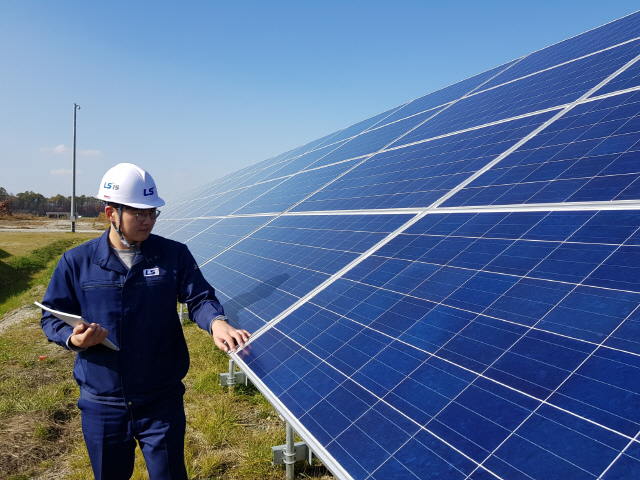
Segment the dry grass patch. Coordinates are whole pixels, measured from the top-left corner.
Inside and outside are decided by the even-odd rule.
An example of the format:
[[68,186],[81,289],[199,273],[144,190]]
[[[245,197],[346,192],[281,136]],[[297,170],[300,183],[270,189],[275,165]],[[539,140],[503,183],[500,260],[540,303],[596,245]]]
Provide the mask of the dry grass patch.
[[75,405],[77,397],[77,387],[69,375],[74,356],[61,354],[57,346],[48,344],[39,327],[39,311],[29,317],[4,331],[0,339],[0,467],[0,478],[14,479],[31,478],[48,469],[52,461],[68,453],[81,438],[78,413]]

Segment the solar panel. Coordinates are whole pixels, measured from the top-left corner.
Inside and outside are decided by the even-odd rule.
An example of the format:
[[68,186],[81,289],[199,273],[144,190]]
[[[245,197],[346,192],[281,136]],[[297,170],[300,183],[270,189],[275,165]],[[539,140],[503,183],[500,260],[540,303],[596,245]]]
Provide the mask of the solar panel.
[[640,13],[636,13],[405,104],[286,153],[207,184],[172,203],[159,219],[156,232],[187,243],[235,324],[254,332],[251,343],[233,357],[242,369],[338,479],[446,478],[461,479],[640,478]]

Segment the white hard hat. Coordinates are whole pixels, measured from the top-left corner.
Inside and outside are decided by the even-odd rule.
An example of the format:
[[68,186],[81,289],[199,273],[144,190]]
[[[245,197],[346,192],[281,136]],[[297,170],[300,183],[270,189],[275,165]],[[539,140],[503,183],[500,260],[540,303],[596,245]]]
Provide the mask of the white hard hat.
[[134,164],[128,163],[120,163],[107,171],[102,180],[98,193],[97,198],[106,202],[112,202],[136,208],[146,209],[163,206],[166,203],[158,196],[157,188],[153,179],[149,173]]

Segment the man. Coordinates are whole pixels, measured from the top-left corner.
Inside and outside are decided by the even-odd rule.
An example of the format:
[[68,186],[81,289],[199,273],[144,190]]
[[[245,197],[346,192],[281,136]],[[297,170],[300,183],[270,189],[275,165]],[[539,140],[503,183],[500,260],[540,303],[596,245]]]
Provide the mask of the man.
[[[177,302],[186,303],[192,320],[212,335],[216,345],[225,352],[243,346],[250,336],[248,332],[230,327],[212,288],[204,278],[188,248],[183,244],[151,234],[160,206],[165,205],[151,176],[144,170],[132,164],[122,163],[110,169],[103,178],[97,197],[105,202],[105,215],[112,225],[102,236],[66,252],[56,267],[42,303],[51,309],[82,316],[91,326],[78,325],[74,328],[43,310],[42,327],[49,340],[77,353],[73,375],[80,387],[79,407],[82,412],[82,429],[96,480],[123,480],[132,477],[136,439],[140,444],[151,479],[187,480],[184,462],[184,439],[186,424],[183,402],[184,387],[182,381],[189,368],[189,355],[177,311]],[[109,348],[102,343],[106,338],[119,350]]]

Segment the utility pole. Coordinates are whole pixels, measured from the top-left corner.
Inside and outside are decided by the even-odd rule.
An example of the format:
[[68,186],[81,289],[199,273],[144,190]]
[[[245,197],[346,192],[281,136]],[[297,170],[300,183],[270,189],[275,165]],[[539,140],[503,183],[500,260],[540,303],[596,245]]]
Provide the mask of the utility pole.
[[75,192],[76,170],[76,111],[80,109],[80,106],[74,103],[73,126],[73,136],[72,159],[72,185],[71,208],[70,216],[71,220],[71,232],[75,232],[76,209],[75,202],[75,198],[76,194]]

